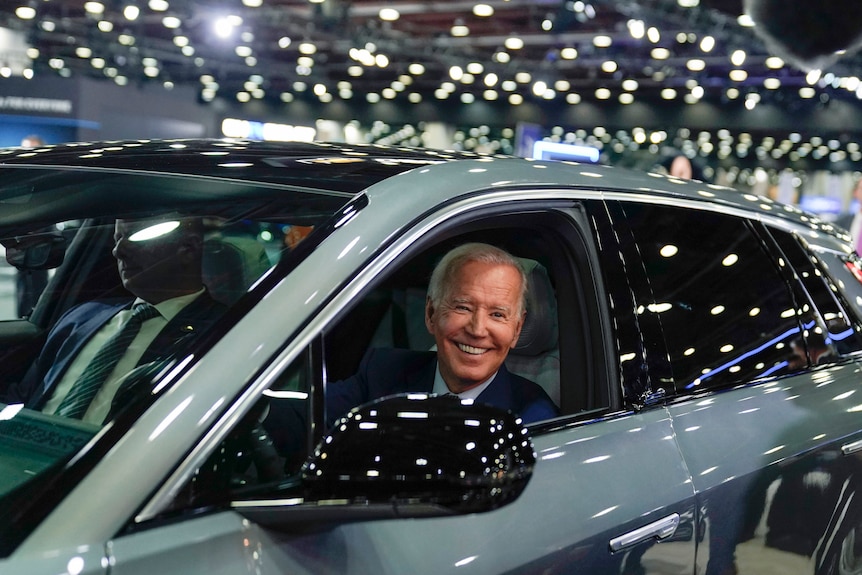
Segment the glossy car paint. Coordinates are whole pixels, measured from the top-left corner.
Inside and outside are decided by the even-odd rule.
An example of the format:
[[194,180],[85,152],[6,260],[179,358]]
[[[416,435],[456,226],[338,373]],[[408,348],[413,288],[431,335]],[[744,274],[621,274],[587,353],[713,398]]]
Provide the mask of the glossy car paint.
[[[543,425],[532,428],[538,463],[526,491],[516,502],[492,512],[459,517],[348,524],[323,533],[283,534],[262,529],[230,511],[123,535],[130,517],[150,518],[181,483],[267,385],[266,372],[272,356],[287,364],[369,282],[410,245],[440,223],[480,206],[526,200],[613,197],[617,190],[640,190],[625,197],[695,206],[707,196],[723,211],[742,214],[756,207],[759,219],[810,230],[798,212],[757,208],[763,201],[700,185],[645,177],[597,167],[497,159],[468,161],[420,168],[370,187],[367,206],[348,218],[308,259],[269,292],[209,353],[176,381],[15,553],[0,563],[0,571],[16,573],[62,572],[128,574],[162,572],[198,573],[367,572],[569,572],[574,564],[585,572],[622,572],[636,561],[650,572],[689,573],[705,570],[704,542],[729,520],[729,529],[740,529],[740,514],[758,521],[767,512],[768,498],[754,491],[753,503],[739,511],[739,501],[764,483],[757,477],[782,478],[782,465],[797,456],[819,454],[829,481],[847,481],[848,474],[837,468],[842,446],[860,438],[854,402],[860,374],[855,363],[818,370],[810,376],[770,381],[574,425]],[[666,541],[611,554],[607,549],[611,539],[676,512],[688,527]],[[823,506],[841,513],[849,484]],[[823,531],[821,551],[847,530]],[[747,550],[734,549],[738,560]],[[200,447],[188,451],[202,435]]]

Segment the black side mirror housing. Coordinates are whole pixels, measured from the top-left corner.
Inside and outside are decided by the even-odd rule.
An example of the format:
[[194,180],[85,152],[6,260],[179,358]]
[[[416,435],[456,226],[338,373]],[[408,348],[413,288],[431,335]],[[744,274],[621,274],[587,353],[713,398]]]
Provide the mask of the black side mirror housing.
[[339,421],[318,445],[302,469],[300,481],[302,497],[272,501],[237,501],[232,505],[242,516],[268,527],[281,530],[302,530],[353,521],[401,517],[429,517],[490,511],[512,502],[522,493],[530,478],[536,460],[533,446],[527,430],[516,415],[493,407],[454,397],[442,397],[425,394],[405,394],[381,399],[356,408]]

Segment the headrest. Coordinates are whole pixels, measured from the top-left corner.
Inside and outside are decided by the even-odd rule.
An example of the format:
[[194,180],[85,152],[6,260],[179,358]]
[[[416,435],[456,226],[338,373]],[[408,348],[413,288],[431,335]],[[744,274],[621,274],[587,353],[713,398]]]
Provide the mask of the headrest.
[[231,306],[270,266],[269,259],[263,246],[253,238],[238,236],[215,236],[207,238],[204,242],[202,269],[204,282],[213,297],[218,301]]
[[556,298],[546,268],[534,260],[523,258],[517,258],[526,272],[528,282],[526,318],[517,343],[511,352],[518,355],[535,356],[554,348],[557,344],[558,331],[557,326],[557,311]]

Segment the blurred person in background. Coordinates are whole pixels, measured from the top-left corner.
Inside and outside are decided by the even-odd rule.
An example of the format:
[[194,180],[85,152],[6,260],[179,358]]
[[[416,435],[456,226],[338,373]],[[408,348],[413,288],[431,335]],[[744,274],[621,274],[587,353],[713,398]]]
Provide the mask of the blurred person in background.
[[860,245],[860,239],[862,239],[862,178],[858,178],[852,192],[852,197],[850,207],[850,211],[840,216],[835,220],[835,224],[850,232],[852,238],[852,242],[858,254],[862,249]]

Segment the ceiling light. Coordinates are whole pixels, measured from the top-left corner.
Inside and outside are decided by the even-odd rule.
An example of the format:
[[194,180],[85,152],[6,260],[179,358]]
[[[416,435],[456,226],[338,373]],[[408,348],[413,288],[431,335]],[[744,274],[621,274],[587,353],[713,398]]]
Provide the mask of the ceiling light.
[[381,20],[389,22],[397,21],[400,17],[400,13],[396,9],[392,8],[382,8],[379,12],[378,16]]
[[498,83],[498,78],[497,74],[493,73],[490,73],[485,76],[484,80],[484,84],[489,87],[494,86]]
[[109,21],[104,20],[100,20],[97,24],[98,29],[103,32],[107,33],[113,31],[113,23]]
[[312,43],[306,42],[302,42],[298,47],[299,52],[306,55],[314,55],[317,51],[317,47]]
[[628,93],[623,93],[619,95],[619,99],[618,97],[620,103],[626,105],[630,104],[634,102],[634,96],[630,93],[626,92]]
[[622,88],[627,91],[633,91],[637,90],[639,85],[637,81],[633,79],[627,79],[622,82]]
[[784,61],[779,57],[775,56],[771,56],[765,60],[765,64],[768,68],[773,69],[781,69],[784,65]]
[[816,90],[812,87],[808,86],[804,86],[799,89],[799,96],[804,99],[809,99],[814,98],[816,94]]
[[485,67],[481,63],[477,62],[468,63],[466,68],[468,73],[476,75],[483,73]]
[[744,50],[736,50],[731,54],[730,59],[731,63],[735,66],[742,66],[745,61],[747,55]]
[[734,69],[729,72],[729,77],[732,81],[737,82],[741,82],[745,81],[748,77],[748,73],[744,70],[740,69]]
[[465,37],[469,35],[469,28],[465,25],[461,24],[457,24],[452,26],[450,32],[453,37]]
[[651,50],[651,58],[658,60],[664,60],[670,57],[670,51],[667,49],[658,47]]
[[562,92],[566,92],[571,89],[571,85],[569,81],[565,80],[557,80],[554,85],[555,90]]
[[92,49],[85,47],[81,46],[76,48],[75,53],[79,58],[89,59],[92,55]]
[[609,61],[604,61],[601,65],[602,70],[607,73],[612,73],[614,72],[619,68],[616,62],[612,60],[607,60]]
[[569,93],[566,97],[566,101],[568,104],[575,105],[581,102],[581,98],[579,94],[575,93]]
[[821,74],[821,70],[815,69],[809,71],[806,75],[806,81],[809,85],[813,85],[817,83],[820,78]]
[[519,72],[515,74],[515,81],[522,84],[526,84],[532,82],[532,77],[530,73],[526,72]]
[[769,77],[771,78],[766,78],[763,82],[764,87],[771,90],[776,90],[781,87],[781,83],[779,79],[774,77]]
[[285,49],[290,46],[292,41],[290,37],[285,36],[278,39],[278,46],[283,49]]
[[378,67],[383,68],[387,67],[389,64],[389,59],[386,55],[382,54],[377,54],[374,58],[375,63]]
[[89,1],[84,3],[84,8],[87,13],[92,14],[99,15],[104,13],[105,7],[101,2],[93,1]]
[[688,69],[695,72],[702,71],[705,69],[706,65],[705,61],[701,59],[691,59],[687,61],[686,66]]
[[684,8],[693,8],[698,6],[699,4],[699,0],[677,0],[678,5]]
[[178,35],[173,38],[173,43],[178,47],[183,47],[188,45],[189,44],[189,40],[186,36],[180,35]]
[[747,27],[754,27],[755,23],[751,16],[747,14],[743,14],[737,17],[737,22],[740,26]]
[[462,68],[459,66],[451,66],[448,73],[450,78],[458,82],[462,78],[464,73]]
[[700,49],[704,52],[710,52],[714,48],[716,43],[714,37],[708,35],[702,38],[700,44]]
[[148,5],[151,10],[160,12],[165,11],[169,8],[169,3],[165,0],[149,0]]
[[165,28],[171,29],[175,29],[180,27],[181,21],[178,17],[172,16],[167,16],[162,19],[162,23]]
[[611,91],[606,88],[598,88],[595,92],[595,97],[600,100],[608,100],[611,96]]
[[510,94],[508,98],[508,101],[510,105],[520,105],[522,104],[524,100],[522,96],[520,94],[514,93],[515,94]]
[[647,37],[650,42],[654,43],[658,43],[660,40],[660,33],[657,27],[650,27],[647,31]]
[[123,14],[126,19],[132,21],[136,20],[140,14],[140,9],[135,5],[126,5],[123,10]]
[[523,39],[516,37],[510,37],[505,40],[504,45],[507,49],[512,50],[517,50],[523,48],[524,44]]
[[572,47],[567,47],[560,50],[560,55],[563,59],[570,60],[577,59],[578,53],[576,49]]
[[489,17],[493,15],[494,11],[493,7],[487,4],[476,4],[473,8],[473,14],[478,17]]
[[644,22],[641,20],[631,19],[627,22],[627,26],[632,37],[636,39],[642,39],[646,32],[646,28]]
[[534,83],[532,87],[532,91],[534,95],[538,96],[542,96],[548,88],[547,84],[541,80]]
[[470,104],[474,102],[475,100],[475,96],[471,93],[463,93],[460,98],[463,104]]
[[408,70],[410,74],[416,75],[420,75],[425,72],[425,68],[422,64],[413,62],[409,65]]
[[606,48],[610,47],[613,43],[612,37],[605,35],[598,35],[593,38],[593,42],[594,46],[601,48]]
[[511,80],[506,80],[502,82],[501,87],[504,91],[511,92],[517,90],[517,84],[515,81]]
[[36,17],[36,11],[33,7],[29,6],[23,6],[16,8],[15,13],[18,18],[24,20],[30,20]]
[[488,89],[490,90],[485,90],[483,93],[483,98],[488,101],[496,101],[499,97],[499,95],[497,91]]

